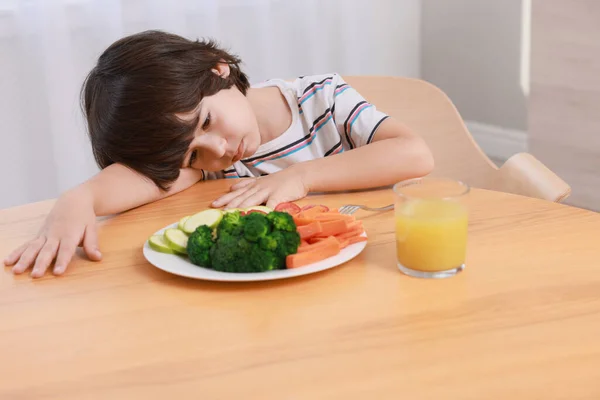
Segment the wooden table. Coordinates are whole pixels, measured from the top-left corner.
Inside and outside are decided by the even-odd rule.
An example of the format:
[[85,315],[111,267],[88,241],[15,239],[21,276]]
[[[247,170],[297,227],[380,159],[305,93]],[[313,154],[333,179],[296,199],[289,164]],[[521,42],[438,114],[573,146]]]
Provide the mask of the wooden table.
[[[288,280],[246,284],[217,283],[191,280],[174,276],[152,267],[142,256],[142,243],[151,233],[183,216],[205,208],[230,182],[199,184],[184,193],[104,221],[99,235],[105,260],[99,264],[78,259],[63,278],[49,276],[35,281],[26,276],[14,277],[6,267],[0,275],[0,399],[12,399],[374,399],[600,399],[600,214],[529,198],[474,189],[469,198],[471,217],[467,269],[451,280],[421,280],[405,276],[396,269],[392,213],[360,214],[371,240],[363,253],[351,262],[325,272]],[[0,257],[34,233],[53,203],[47,202],[0,211]],[[319,202],[335,207],[350,201],[382,206],[392,200],[391,190],[314,197],[299,203]]]

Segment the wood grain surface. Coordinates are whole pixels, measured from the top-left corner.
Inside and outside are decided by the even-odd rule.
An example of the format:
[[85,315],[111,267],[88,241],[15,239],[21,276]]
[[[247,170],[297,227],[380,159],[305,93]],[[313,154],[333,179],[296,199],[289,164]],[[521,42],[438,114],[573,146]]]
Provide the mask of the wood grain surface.
[[[0,399],[389,399],[600,399],[600,215],[580,209],[526,197],[476,189],[469,194],[470,228],[466,271],[451,279],[421,280],[401,275],[395,264],[393,213],[357,213],[370,237],[366,249],[356,259],[331,270],[294,279],[257,283],[220,283],[190,280],[166,273],[145,262],[141,247],[150,233],[206,206],[232,182],[218,181],[199,184],[181,194],[105,220],[98,233],[105,260],[95,264],[79,256],[62,278],[49,275],[39,280],[13,275],[7,267],[0,274]],[[0,258],[34,234],[53,203],[49,201],[0,211]],[[298,204],[321,203],[334,207],[351,202],[382,206],[392,201],[392,191],[386,190],[313,196]]]

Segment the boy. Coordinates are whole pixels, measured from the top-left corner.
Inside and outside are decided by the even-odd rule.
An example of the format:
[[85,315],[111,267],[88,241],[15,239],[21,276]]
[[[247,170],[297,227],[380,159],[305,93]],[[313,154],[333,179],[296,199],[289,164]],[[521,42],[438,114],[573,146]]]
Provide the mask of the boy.
[[317,192],[362,189],[390,185],[401,180],[427,175],[433,168],[432,156],[424,141],[401,124],[377,110],[335,74],[299,78],[292,83],[281,80],[271,80],[250,88],[248,79],[239,67],[240,60],[210,42],[194,41],[160,31],[147,31],[124,38],[111,45],[101,56],[83,84],[82,99],[94,156],[101,170],[96,176],[61,195],[36,238],[21,246],[6,258],[5,265],[14,265],[13,272],[19,275],[33,265],[31,277],[42,277],[54,259],[54,275],[63,274],[78,245],[82,244],[88,257],[93,260],[102,259],[97,244],[95,223],[97,216],[119,213],[182,191],[201,180],[227,178],[248,178],[235,183],[229,192],[214,201],[213,206],[232,208],[263,204],[273,207],[280,202],[298,200],[313,191]]

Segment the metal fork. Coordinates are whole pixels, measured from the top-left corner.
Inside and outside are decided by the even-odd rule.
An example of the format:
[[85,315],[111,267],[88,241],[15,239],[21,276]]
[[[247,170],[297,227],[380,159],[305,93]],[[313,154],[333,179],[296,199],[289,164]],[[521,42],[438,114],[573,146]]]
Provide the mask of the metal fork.
[[368,207],[364,205],[357,205],[350,204],[340,207],[339,210],[340,214],[345,214],[350,215],[354,213],[360,209],[368,211],[386,211],[391,210],[394,208],[394,204],[391,204],[383,207],[375,208]]

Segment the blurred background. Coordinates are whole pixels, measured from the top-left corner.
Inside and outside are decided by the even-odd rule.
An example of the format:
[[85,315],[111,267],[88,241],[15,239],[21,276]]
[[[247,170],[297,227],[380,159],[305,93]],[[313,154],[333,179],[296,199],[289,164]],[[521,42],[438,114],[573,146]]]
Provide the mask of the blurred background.
[[275,77],[283,78],[332,72],[348,75],[390,75],[420,78],[434,83],[450,96],[479,145],[498,165],[517,152],[530,151],[574,187],[570,203],[596,209],[600,203],[600,113],[596,112],[600,98],[600,39],[600,2],[592,0],[343,0],[171,0],[0,0],[0,169],[2,173],[0,208],[52,198],[96,173],[79,104],[79,91],[84,78],[104,49],[122,36],[148,29],[162,29],[191,38],[212,37],[241,57],[252,82]]

